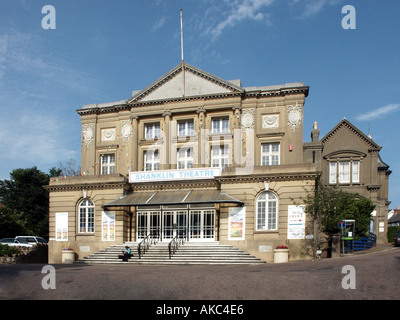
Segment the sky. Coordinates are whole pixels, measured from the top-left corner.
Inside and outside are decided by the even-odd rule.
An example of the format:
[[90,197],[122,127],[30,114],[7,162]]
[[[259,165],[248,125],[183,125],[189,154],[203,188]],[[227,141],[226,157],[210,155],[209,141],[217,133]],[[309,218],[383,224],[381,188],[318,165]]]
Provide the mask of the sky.
[[[80,162],[81,135],[80,118],[76,111],[84,105],[129,99],[133,90],[143,89],[179,64],[181,60],[180,17],[179,8],[183,9],[184,61],[225,80],[240,79],[244,87],[274,85],[301,81],[310,88],[304,107],[304,141],[309,143],[313,122],[317,120],[321,139],[345,117],[382,147],[381,157],[390,167],[389,200],[393,209],[400,205],[400,151],[398,139],[400,112],[400,1],[391,0],[131,0],[0,0],[0,180],[9,179],[12,169],[37,167],[44,172],[71,159]],[[45,5],[51,5],[55,11],[46,10]]]

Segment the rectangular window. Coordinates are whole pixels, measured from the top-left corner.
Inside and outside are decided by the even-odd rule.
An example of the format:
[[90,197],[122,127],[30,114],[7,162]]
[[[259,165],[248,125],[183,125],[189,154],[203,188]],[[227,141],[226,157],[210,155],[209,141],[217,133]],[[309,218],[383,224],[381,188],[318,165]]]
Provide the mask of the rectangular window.
[[188,169],[193,168],[193,148],[180,148],[177,155],[177,169]]
[[152,124],[146,124],[145,127],[145,138],[148,139],[152,139],[159,138],[161,134],[160,129],[160,124],[158,123],[154,123]]
[[147,150],[144,155],[145,171],[152,171],[159,170],[160,158],[159,154],[159,150]]
[[338,172],[339,176],[339,183],[350,183],[350,162],[339,162],[339,168]]
[[352,183],[359,183],[360,181],[359,173],[360,163],[359,161],[353,161],[352,164]]
[[212,146],[211,151],[211,167],[218,167],[222,169],[220,170],[223,170],[228,166],[229,162],[229,146],[227,145],[222,145],[218,146]]
[[356,183],[354,184],[360,183],[360,161],[355,160],[353,161],[349,161],[333,162],[329,163],[329,183],[332,184],[337,184],[335,183],[343,184]]
[[280,163],[280,144],[278,143],[263,143],[261,146],[261,165],[264,166],[275,165],[279,165]]
[[229,127],[229,117],[225,117],[227,118],[220,118],[212,119],[212,133],[228,133],[230,132]]
[[105,154],[100,156],[100,174],[102,175],[106,175],[115,173],[115,154]]
[[329,163],[329,183],[332,184],[336,184],[337,182],[337,164],[336,162],[333,162]]
[[194,129],[194,122],[192,121],[182,121],[178,122],[178,136],[190,136],[195,134]]

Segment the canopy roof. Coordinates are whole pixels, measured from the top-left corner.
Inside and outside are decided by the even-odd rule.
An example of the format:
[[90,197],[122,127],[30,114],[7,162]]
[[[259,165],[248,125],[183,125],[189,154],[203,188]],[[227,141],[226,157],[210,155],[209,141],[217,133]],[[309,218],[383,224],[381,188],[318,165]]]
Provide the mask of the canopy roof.
[[219,190],[176,190],[172,191],[154,191],[136,192],[126,195],[103,206],[105,208],[113,207],[140,206],[183,204],[194,204],[217,203],[233,203],[241,205],[245,205],[242,201],[238,200],[231,196]]

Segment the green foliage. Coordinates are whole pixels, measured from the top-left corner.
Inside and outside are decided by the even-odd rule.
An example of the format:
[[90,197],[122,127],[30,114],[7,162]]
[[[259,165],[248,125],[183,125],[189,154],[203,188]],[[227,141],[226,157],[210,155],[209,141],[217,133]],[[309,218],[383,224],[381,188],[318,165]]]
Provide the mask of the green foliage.
[[322,232],[329,234],[335,234],[339,232],[338,225],[340,221],[347,219],[355,219],[355,237],[359,238],[367,236],[369,228],[371,212],[374,210],[375,206],[371,200],[354,193],[349,193],[337,188],[338,187],[324,186],[322,183],[318,182],[315,193],[309,193],[304,201],[306,205],[306,212],[314,218],[318,223]]
[[8,256],[10,257],[17,253],[17,249],[13,247],[9,246],[5,244],[0,244],[0,256]]
[[388,242],[394,242],[394,236],[397,231],[400,230],[400,226],[388,226],[387,236],[388,240]]
[[39,235],[44,237],[48,237],[48,206],[49,200],[47,191],[42,187],[49,184],[49,175],[42,172],[35,167],[26,169],[14,169],[10,175],[11,180],[0,180],[0,200],[6,209],[0,211],[0,222],[4,223],[1,227],[1,231],[0,236],[5,237],[12,237],[16,235],[27,234]]

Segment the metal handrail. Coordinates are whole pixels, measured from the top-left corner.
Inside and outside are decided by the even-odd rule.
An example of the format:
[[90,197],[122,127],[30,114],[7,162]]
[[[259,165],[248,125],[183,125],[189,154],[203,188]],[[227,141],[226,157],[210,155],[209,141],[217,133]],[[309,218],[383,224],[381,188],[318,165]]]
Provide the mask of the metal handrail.
[[184,244],[185,238],[185,237],[180,238],[178,233],[170,242],[168,246],[169,254],[169,259],[171,259],[173,254],[175,254],[176,250],[180,247],[179,246]]
[[142,255],[149,249],[152,244],[156,244],[159,239],[159,229],[156,233],[156,237],[152,237],[153,234],[154,236],[154,231],[153,233],[149,233],[138,245],[137,247],[138,251],[138,258],[141,259]]

